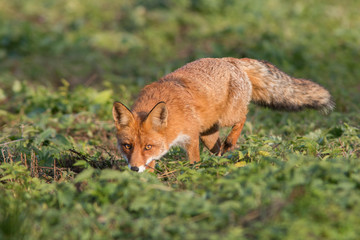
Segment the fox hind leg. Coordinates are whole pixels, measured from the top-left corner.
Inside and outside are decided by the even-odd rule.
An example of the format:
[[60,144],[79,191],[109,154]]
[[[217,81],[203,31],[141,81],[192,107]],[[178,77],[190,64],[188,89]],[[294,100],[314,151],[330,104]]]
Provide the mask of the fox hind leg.
[[242,120],[234,125],[233,126],[231,131],[229,134],[221,147],[221,155],[222,155],[226,152],[234,149],[236,145],[236,143],[240,135],[244,125],[246,118],[245,116]]

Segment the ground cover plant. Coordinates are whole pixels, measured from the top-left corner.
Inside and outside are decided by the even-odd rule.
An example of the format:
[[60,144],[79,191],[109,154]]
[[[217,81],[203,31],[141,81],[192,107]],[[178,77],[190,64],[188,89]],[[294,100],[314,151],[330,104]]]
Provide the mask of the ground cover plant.
[[[94,1],[38,1],[0,1],[0,239],[295,239],[357,239],[359,235],[360,177],[360,80],[360,31],[359,2],[354,0],[343,3],[335,0],[319,1],[304,0],[300,1],[189,1]],[[121,100],[130,106],[141,87],[192,60],[202,57],[247,57],[267,60],[291,75],[312,79],[329,89],[336,104],[336,111],[326,116],[314,111],[295,113],[275,112],[252,105],[237,148],[221,157],[212,156],[207,150],[201,149],[201,163],[190,165],[183,150],[174,148],[158,162],[154,173],[137,174],[128,170],[126,164],[117,151],[111,112],[113,100]]]

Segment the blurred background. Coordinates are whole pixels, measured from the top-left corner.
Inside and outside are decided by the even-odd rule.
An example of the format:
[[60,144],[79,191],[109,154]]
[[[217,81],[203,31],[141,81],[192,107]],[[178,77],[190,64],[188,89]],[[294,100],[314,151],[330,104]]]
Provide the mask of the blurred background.
[[10,99],[13,91],[21,84],[28,87],[41,85],[52,90],[67,83],[70,89],[80,85],[103,89],[112,89],[116,99],[132,102],[140,88],[190,61],[204,57],[246,57],[267,60],[289,74],[298,77],[311,79],[328,88],[333,95],[337,105],[336,111],[344,112],[359,111],[360,95],[360,2],[356,0],[296,0],[292,1],[282,0],[178,0],[174,1],[162,0],[125,0],[109,1],[87,0],[0,0],[0,103]]

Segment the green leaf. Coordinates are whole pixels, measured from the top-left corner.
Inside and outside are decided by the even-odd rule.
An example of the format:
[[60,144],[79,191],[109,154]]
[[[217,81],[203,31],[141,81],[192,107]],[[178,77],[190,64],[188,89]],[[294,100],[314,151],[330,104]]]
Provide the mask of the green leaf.
[[44,142],[44,141],[54,137],[56,133],[56,130],[52,128],[47,128],[47,129],[38,135],[36,137],[34,142],[36,146],[37,145],[38,145]]
[[67,184],[60,184],[57,188],[57,198],[59,202],[60,207],[68,207],[74,204],[75,191],[76,191],[75,187],[73,185]]
[[94,99],[94,102],[98,104],[104,104],[109,101],[112,97],[113,95],[113,91],[111,90],[105,90],[103,91],[102,91],[97,94],[96,95]]
[[6,99],[6,95],[3,89],[0,88],[0,101],[4,101],[2,100]]
[[120,179],[122,178],[122,173],[118,171],[110,169],[105,169],[101,171],[101,176],[100,174],[99,179],[107,180]]
[[0,181],[3,181],[15,178],[16,176],[12,174],[9,174],[5,176],[1,178],[0,177]]
[[87,161],[83,160],[77,160],[79,161],[75,161],[77,162],[72,165],[75,166],[79,166],[84,168],[88,168],[90,165]]
[[19,80],[15,80],[13,84],[12,89],[14,93],[18,93],[22,90],[22,86],[20,81]]
[[244,155],[242,151],[238,151],[238,156],[239,160],[243,159],[244,157]]
[[56,134],[55,138],[52,139],[52,142],[57,145],[57,146],[63,150],[64,150],[68,149],[72,147],[72,144],[67,139],[64,135],[60,134]]
[[243,167],[247,165],[246,162],[247,161],[240,161],[236,163],[233,165],[236,167]]
[[81,182],[88,179],[92,178],[93,175],[95,171],[95,169],[91,168],[89,168],[85,170],[78,174],[75,179],[75,182]]

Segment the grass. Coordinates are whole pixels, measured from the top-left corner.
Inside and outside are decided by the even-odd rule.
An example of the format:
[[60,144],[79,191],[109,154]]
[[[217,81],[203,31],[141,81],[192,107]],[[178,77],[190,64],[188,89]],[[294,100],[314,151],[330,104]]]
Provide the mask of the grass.
[[[0,160],[0,239],[281,239],[356,239],[359,234],[360,171],[359,84],[360,72],[358,68],[360,39],[359,33],[360,21],[357,11],[359,4],[356,0],[341,3],[335,0],[323,1],[193,1],[109,1],[105,4],[91,0],[85,4],[79,1],[0,1]],[[314,111],[295,113],[275,112],[252,105],[237,148],[222,157],[214,157],[201,146],[201,162],[193,166],[189,164],[183,149],[174,148],[158,162],[154,173],[136,174],[128,170],[126,164],[117,151],[111,112],[112,102],[120,100],[130,106],[141,87],[192,60],[202,57],[220,57],[224,56],[247,57],[267,60],[293,76],[312,79],[329,89],[336,103],[336,110],[326,117]]]

